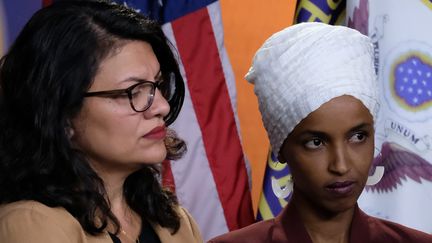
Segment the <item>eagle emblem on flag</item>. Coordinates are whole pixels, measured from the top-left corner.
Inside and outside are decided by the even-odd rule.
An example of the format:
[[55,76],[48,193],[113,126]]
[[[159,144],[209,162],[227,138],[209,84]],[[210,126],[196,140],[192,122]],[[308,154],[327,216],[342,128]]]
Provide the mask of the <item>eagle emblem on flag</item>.
[[374,166],[384,166],[385,170],[384,175],[380,182],[372,186],[367,186],[365,190],[369,190],[381,192],[390,192],[398,188],[398,186],[402,186],[403,180],[407,180],[408,177],[420,184],[425,180],[432,182],[432,164],[427,161],[417,154],[394,142],[384,142],[382,145],[381,154],[374,159],[373,164]]

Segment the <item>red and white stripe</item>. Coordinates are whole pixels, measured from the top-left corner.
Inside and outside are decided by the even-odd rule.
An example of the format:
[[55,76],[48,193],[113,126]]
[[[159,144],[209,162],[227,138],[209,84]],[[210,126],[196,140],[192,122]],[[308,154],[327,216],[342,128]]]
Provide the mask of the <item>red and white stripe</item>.
[[219,3],[215,2],[205,8],[200,9],[163,26],[164,32],[177,49],[180,57],[181,72],[187,84],[185,101],[181,112],[173,127],[182,138],[186,140],[189,152],[180,160],[165,164],[163,176],[164,183],[170,181],[174,184],[176,192],[181,204],[189,210],[199,225],[205,240],[229,231],[243,227],[254,221],[248,179],[248,167],[242,150],[238,122],[236,115],[236,93],[234,76],[223,43],[223,34]]

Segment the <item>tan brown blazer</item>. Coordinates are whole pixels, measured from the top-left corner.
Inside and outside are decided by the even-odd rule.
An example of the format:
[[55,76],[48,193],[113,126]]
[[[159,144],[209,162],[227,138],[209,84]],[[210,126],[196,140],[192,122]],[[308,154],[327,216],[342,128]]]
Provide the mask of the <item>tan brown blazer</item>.
[[[51,208],[45,205],[35,201],[18,201],[0,206],[0,242],[5,243],[106,243],[111,243],[113,242],[107,232],[97,236],[92,236],[86,233],[76,219],[63,208]],[[180,228],[176,234],[172,235],[168,229],[158,226],[154,226],[155,231],[159,237],[162,243],[199,243],[203,242],[197,225],[191,216],[185,209],[180,207],[178,211],[181,218]]]

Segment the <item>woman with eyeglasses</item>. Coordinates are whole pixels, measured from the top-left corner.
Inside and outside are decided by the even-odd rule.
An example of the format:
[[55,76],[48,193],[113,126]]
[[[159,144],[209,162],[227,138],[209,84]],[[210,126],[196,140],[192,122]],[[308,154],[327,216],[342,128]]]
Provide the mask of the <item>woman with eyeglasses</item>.
[[124,243],[147,242],[202,242],[198,227],[188,212],[179,205],[174,194],[160,186],[158,164],[166,159],[177,159],[186,151],[185,143],[171,130],[167,128],[176,118],[182,105],[184,96],[184,84],[175,58],[159,25],[136,12],[121,5],[92,1],[62,1],[40,10],[28,22],[0,63],[0,167],[0,242],[62,243],[67,242],[120,242]]
[[385,243],[425,243],[432,242],[432,236],[392,222],[369,216],[358,207],[357,200],[365,186],[377,183],[383,175],[380,167],[373,167],[375,123],[377,119],[379,105],[378,84],[375,72],[373,46],[369,38],[355,30],[341,26],[332,26],[321,23],[303,23],[286,28],[270,37],[257,52],[246,78],[254,87],[262,117],[273,151],[281,163],[287,163],[291,172],[291,179],[283,180],[286,184],[281,187],[277,181],[273,185],[274,194],[281,199],[290,198],[286,207],[273,219],[259,222],[239,230],[233,231],[209,241],[212,243]]

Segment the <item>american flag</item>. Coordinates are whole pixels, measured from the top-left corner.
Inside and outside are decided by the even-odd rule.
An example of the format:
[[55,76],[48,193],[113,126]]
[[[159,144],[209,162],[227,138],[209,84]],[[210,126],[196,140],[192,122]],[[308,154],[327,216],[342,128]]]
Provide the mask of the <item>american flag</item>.
[[[214,0],[116,0],[116,4],[123,4],[157,20],[162,24],[165,33],[178,52],[178,59],[183,77],[186,83],[186,95],[182,111],[172,126],[188,145],[188,152],[180,161],[166,161],[163,166],[163,183],[174,187],[181,205],[188,209],[197,222],[205,241],[225,232],[246,226],[254,222],[248,174],[249,167],[242,150],[238,119],[236,113],[236,88],[233,72],[224,46],[223,30],[219,2]],[[28,4],[7,0],[0,0],[0,7],[4,7],[5,14],[0,17],[6,19],[8,39],[5,46],[9,45],[25,23],[38,8],[48,5],[57,0],[26,0]]]

